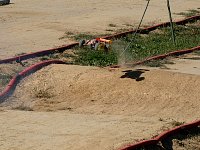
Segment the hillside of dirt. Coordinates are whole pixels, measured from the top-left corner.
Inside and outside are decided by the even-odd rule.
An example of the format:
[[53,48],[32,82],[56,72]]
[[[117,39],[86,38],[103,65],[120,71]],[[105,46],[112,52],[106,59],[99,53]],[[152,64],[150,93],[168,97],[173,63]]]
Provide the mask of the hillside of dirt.
[[60,110],[69,109],[75,113],[102,114],[120,114],[129,115],[142,114],[145,116],[161,116],[159,117],[173,116],[179,119],[190,120],[195,120],[199,115],[199,109],[200,105],[199,98],[199,90],[198,86],[200,83],[200,77],[198,76],[175,73],[165,71],[155,70],[135,69],[137,70],[123,69],[110,70],[103,68],[67,65],[53,65],[45,68],[23,81],[17,89],[13,97],[10,101],[15,105],[22,103],[31,107],[35,110],[41,111],[52,110]]
[[[161,132],[182,124],[200,119],[200,77],[199,58],[191,55],[180,59],[174,59],[175,64],[166,64],[165,70],[155,69],[145,67],[129,68],[104,68],[83,66],[65,65],[51,65],[40,70],[26,78],[20,81],[13,95],[0,104],[0,149],[7,150],[69,150],[116,150],[128,145],[145,139],[149,139],[157,135]],[[103,1],[98,0],[94,1],[88,0],[56,0],[58,1],[40,0],[11,0],[11,5],[0,6],[0,31],[1,35],[0,48],[0,59],[4,59],[16,55],[38,51],[42,49],[47,49],[74,42],[73,36],[83,33],[95,35],[110,34],[137,27],[147,2],[146,0],[128,1],[115,0]],[[150,4],[143,22],[141,26],[150,26],[161,22],[170,21],[167,10],[166,1],[154,0]],[[11,77],[26,67],[38,61],[24,62],[25,66],[22,64],[2,64],[0,67],[0,92],[4,89]],[[184,18],[185,17],[176,14],[190,10],[200,10],[199,6],[200,0],[170,0],[173,20]],[[175,150],[192,149],[199,149],[199,132],[198,136],[182,139],[173,139],[171,145]]]
[[[8,137],[17,136],[15,147],[23,138],[26,143],[34,146],[36,141],[41,144],[36,147],[40,149],[43,147],[51,149],[52,146],[62,149],[62,147],[72,149],[78,149],[81,147],[88,149],[116,149],[133,142],[144,139],[148,139],[168,129],[180,124],[190,122],[199,119],[200,109],[199,92],[200,76],[196,75],[191,75],[179,73],[160,70],[135,68],[135,69],[118,68],[114,69],[93,67],[69,65],[50,65],[21,81],[14,94],[14,95],[1,105],[2,110],[1,114],[2,123],[7,124],[3,128],[2,136]],[[44,138],[42,134],[43,132],[48,140],[52,136],[51,144],[47,141],[39,141],[35,138]],[[15,142],[11,139],[2,141],[3,147],[11,147],[7,144]],[[63,144],[71,141],[75,138],[79,139],[79,144]],[[37,120],[29,118],[29,114],[35,116]],[[20,134],[16,126],[19,126],[22,130]],[[13,117],[18,115],[22,116],[16,120]],[[47,135],[48,130],[55,130]],[[4,120],[9,117],[12,117],[12,120]],[[6,133],[7,130],[13,130],[13,132]],[[22,149],[30,148],[24,145]],[[14,127],[9,126],[13,124],[17,125]],[[24,122],[23,128],[20,122]],[[31,128],[30,133],[26,131]],[[60,134],[65,135],[63,139]]]

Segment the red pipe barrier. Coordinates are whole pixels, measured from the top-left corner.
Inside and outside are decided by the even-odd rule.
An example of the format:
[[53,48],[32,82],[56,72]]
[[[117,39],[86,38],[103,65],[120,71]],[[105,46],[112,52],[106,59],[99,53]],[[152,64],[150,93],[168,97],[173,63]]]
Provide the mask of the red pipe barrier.
[[7,94],[11,92],[15,84],[17,83],[18,79],[18,75],[14,76],[6,87],[3,91],[4,92],[0,93],[0,103],[4,101],[3,100],[6,96]]
[[44,67],[51,64],[64,64],[65,62],[58,60],[50,60],[46,61],[40,62],[29,67],[25,69],[12,78],[8,84],[5,89],[1,94],[0,92],[0,103],[4,101],[6,97],[7,97],[12,94],[15,88],[19,81],[32,73],[42,68],[43,67]]
[[[28,75],[40,69],[45,66],[52,64],[64,64],[65,62],[57,60],[52,60],[48,61],[44,61],[33,65],[25,69],[19,73],[19,74],[12,78],[12,79],[9,83],[5,89],[1,94],[0,92],[0,102],[3,102],[4,99],[11,94],[11,93],[15,88],[17,84],[21,79],[26,77]],[[139,142],[135,144],[131,145],[128,146],[120,150],[134,150],[138,148],[150,145],[155,145],[160,141],[164,139],[170,135],[172,135],[180,131],[180,130],[194,128],[194,127],[198,127],[200,124],[200,120],[194,122],[179,126],[168,131],[166,131],[162,133],[156,137],[152,139]]]
[[200,120],[190,123],[179,126],[164,132],[159,135],[155,138],[153,139],[159,141],[160,141],[164,139],[170,135],[174,134],[180,131],[181,130],[189,129],[194,127],[198,127],[200,124]]
[[[45,66],[52,64],[61,64],[65,63],[63,61],[55,60],[49,60],[51,61],[47,61],[41,62],[27,68],[14,77],[12,79],[2,93],[0,93],[0,102],[3,102],[4,99],[11,94],[20,80],[30,74],[40,69]],[[200,124],[200,120],[195,122],[183,125],[180,126],[160,134],[160,135],[152,139],[139,142],[135,144],[131,145],[128,146],[120,150],[133,150],[137,148],[142,147],[149,145],[154,145],[156,144],[170,135],[174,134],[178,132],[183,129],[188,129],[199,126]],[[73,43],[68,45],[57,48],[46,50],[41,51],[33,53],[23,55],[15,57],[2,60],[0,60],[0,64],[5,63],[7,63],[18,60],[23,60],[36,57],[45,55],[53,53],[57,52],[55,51],[61,52],[65,50],[73,47],[79,44],[77,43]],[[141,64],[147,61],[158,59],[166,58],[167,56],[184,54],[187,53],[195,51],[200,49],[200,46],[194,48],[186,50],[181,50],[173,52],[172,52],[162,55],[155,56],[151,57],[139,62],[136,62],[135,65]],[[165,22],[154,26],[141,29],[137,31],[139,33],[147,33],[151,31],[156,29],[156,28],[169,26],[169,22]],[[198,15],[174,22],[175,23],[179,25],[185,24],[194,20],[196,20],[200,19],[200,15]],[[122,37],[128,34],[136,32],[135,30],[125,32],[116,34],[109,36],[101,37],[108,39]]]
[[190,123],[179,126],[170,130],[166,131],[162,133],[156,137],[152,139],[143,141],[137,143],[132,145],[129,145],[126,147],[119,150],[134,150],[138,148],[145,147],[143,146],[155,145],[167,137],[170,137],[168,136],[173,135],[177,133],[182,130],[189,129],[200,126],[200,120]]
[[[73,47],[78,45],[78,42],[74,43],[67,45],[56,48],[45,50],[40,51],[28,54],[21,55],[16,57],[8,58],[9,59],[0,60],[0,64],[5,63],[9,63],[13,61],[20,60],[27,60],[25,59],[33,58],[50,54],[57,52],[55,51],[62,52],[66,50],[66,49],[73,48]],[[143,29],[139,29],[137,32],[138,33],[147,33],[156,29],[160,27],[166,27],[170,25],[170,23],[169,22],[165,22],[163,23],[149,27]],[[131,30],[122,33],[112,34],[114,35],[106,36],[105,36],[101,38],[110,39],[117,38],[127,36],[125,35],[130,34],[136,32],[136,30]],[[200,19],[200,15],[198,15],[196,16],[188,17],[188,18],[173,22],[176,24],[181,25],[182,25],[195,20],[199,20]]]
[[199,50],[200,50],[200,46],[196,46],[198,47],[191,48],[191,49],[179,50],[171,52],[164,54],[153,56],[145,59],[141,61],[136,62],[131,64],[132,63],[126,64],[129,65],[139,65],[152,60],[163,59],[169,56],[173,56],[176,55],[176,56],[184,54],[193,52]]
[[139,142],[133,145],[130,145],[120,150],[131,150],[146,146],[150,145],[154,145],[158,143],[158,141],[153,139],[149,140],[147,140]]
[[[154,30],[158,28],[161,28],[170,26],[170,22],[166,22],[162,23],[149,27],[141,29],[138,30],[137,33],[147,33]],[[180,20],[173,22],[178,25],[183,25],[187,23],[192,22],[196,20],[199,20],[200,19],[200,15],[196,15],[198,16],[194,16],[190,17]],[[121,32],[123,33],[118,33],[113,35],[107,36],[102,37],[102,38],[109,39],[123,37],[127,35],[128,34],[130,34],[136,32],[136,30],[129,30],[131,31]]]
[[39,57],[42,56],[54,53],[57,51],[60,52],[66,51],[64,50],[72,48],[78,45],[78,42],[75,43],[73,43],[68,45],[60,46],[61,47],[45,50],[44,50],[32,53],[22,55],[6,59],[2,60],[0,60],[0,64],[7,63],[11,63],[9,62],[20,60],[20,61],[25,60],[31,58]]

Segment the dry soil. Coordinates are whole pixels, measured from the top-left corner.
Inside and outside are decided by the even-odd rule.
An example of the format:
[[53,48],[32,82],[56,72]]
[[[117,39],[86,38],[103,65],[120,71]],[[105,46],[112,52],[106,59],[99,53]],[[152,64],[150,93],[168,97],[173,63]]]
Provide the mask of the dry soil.
[[[77,150],[82,149],[103,150],[117,149],[129,143],[133,143],[143,139],[148,139],[173,126],[178,123],[189,122],[199,119],[200,113],[199,89],[200,79],[198,65],[195,60],[195,65],[190,63],[190,68],[196,72],[185,71],[188,74],[178,73],[183,71],[178,71],[179,67],[167,66],[176,72],[151,69],[146,70],[142,67],[113,69],[104,68],[62,65],[51,65],[41,70],[22,81],[16,89],[15,94],[0,106],[0,149],[11,150],[9,149],[23,150],[30,149],[51,150],[56,149],[60,150],[67,149]],[[146,0],[128,1],[113,0],[105,1],[78,0],[74,1],[68,0],[63,1],[59,0],[55,1],[39,0],[15,0],[12,4],[0,7],[0,32],[1,36],[0,49],[0,59],[13,56],[19,53],[36,51],[72,42],[70,38],[59,39],[61,37],[70,32],[77,34],[84,32],[92,34],[98,34],[111,33],[107,30],[116,30],[124,28],[135,27],[138,23],[144,9]],[[159,22],[168,21],[168,15],[165,1],[155,0],[151,3],[144,21],[144,25],[151,25]],[[200,2],[199,0],[171,0],[173,14],[192,9],[197,9]],[[172,15],[176,19],[182,16]],[[112,27],[108,24],[113,24],[117,27]]]

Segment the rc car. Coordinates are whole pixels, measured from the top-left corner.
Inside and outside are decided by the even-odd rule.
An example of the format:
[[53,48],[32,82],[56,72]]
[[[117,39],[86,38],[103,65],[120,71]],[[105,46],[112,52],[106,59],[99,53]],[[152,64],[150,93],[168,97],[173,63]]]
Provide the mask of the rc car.
[[105,50],[103,51],[108,52],[110,48],[110,46],[112,43],[112,41],[110,40],[105,39],[101,38],[95,38],[97,39],[87,40],[80,40],[79,43],[79,47],[88,46],[92,49],[97,50]]

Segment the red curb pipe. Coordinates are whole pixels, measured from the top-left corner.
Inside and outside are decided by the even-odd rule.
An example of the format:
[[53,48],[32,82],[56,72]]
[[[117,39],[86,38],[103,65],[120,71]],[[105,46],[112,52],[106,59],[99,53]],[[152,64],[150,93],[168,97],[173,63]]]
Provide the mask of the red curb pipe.
[[6,87],[3,91],[4,92],[0,93],[0,103],[4,101],[3,100],[6,96],[9,92],[10,93],[11,90],[15,84],[16,82],[17,84],[18,79],[17,81],[18,75],[17,75],[15,76],[14,76]]
[[[55,51],[62,52],[66,50],[66,49],[73,48],[73,47],[78,45],[78,42],[77,42],[75,43],[74,43],[67,45],[56,48],[45,50],[40,51],[28,54],[21,55],[16,57],[8,58],[9,59],[0,60],[0,64],[5,63],[9,63],[13,61],[20,60],[27,60],[25,59],[33,58],[46,55],[53,53],[57,52]],[[170,23],[169,22],[165,22],[163,23],[149,27],[143,29],[139,29],[137,32],[138,33],[147,33],[160,27],[166,27],[170,25]],[[101,38],[110,39],[117,38],[127,36],[125,35],[130,34],[136,32],[136,30],[132,30],[128,31],[111,35],[109,36],[105,36]],[[200,19],[200,15],[195,16],[189,17],[188,18],[173,22],[176,24],[181,25],[185,24],[189,22],[193,22],[194,20],[198,20]]]
[[185,129],[189,129],[200,126],[200,120],[197,121],[183,125],[177,127],[170,130],[166,131],[162,133],[156,137],[152,139],[143,141],[137,143],[132,145],[129,145],[126,147],[119,150],[134,150],[141,147],[152,145],[156,145],[156,144],[170,135],[176,134],[178,132]]
[[[9,96],[10,92],[13,91],[16,86],[16,85],[21,79],[34,72],[40,69],[45,66],[52,64],[61,64],[65,63],[63,61],[55,60],[52,60],[48,61],[44,61],[31,66],[27,68],[21,72],[10,81],[6,88],[0,95],[0,102],[3,102],[3,99],[8,96]],[[168,136],[176,133],[183,129],[187,129],[199,126],[200,124],[200,120],[195,122],[183,125],[180,126],[170,130],[162,133],[158,136],[157,137],[152,139],[139,142],[133,145],[130,145],[120,150],[133,150],[137,148],[146,146],[150,145],[154,145]]]
[[200,120],[190,123],[179,126],[164,132],[159,135],[155,138],[153,139],[159,141],[160,141],[164,139],[170,135],[174,134],[180,131],[181,130],[189,129],[194,127],[198,127],[200,124]]
[[[170,22],[163,22],[165,23],[161,23],[150,27],[148,27],[141,29],[138,30],[137,33],[145,33],[145,34],[158,28],[161,28],[170,26]],[[200,19],[200,15],[196,15],[198,16],[194,16],[190,17],[180,20],[173,22],[178,25],[183,25],[190,22],[195,22],[193,21],[198,20]],[[127,35],[128,34],[130,34],[136,32],[136,30],[129,30],[131,31],[121,32],[123,33],[118,33],[113,35],[107,36],[102,37],[102,38],[109,39],[123,37]]]
[[179,50],[171,52],[164,54],[154,56],[144,59],[144,60],[133,63],[128,63],[128,65],[139,65],[152,60],[163,59],[169,56],[176,56],[184,54],[193,52],[199,50],[200,50],[200,46],[196,46],[198,47],[191,48],[191,49]]
[[69,49],[74,47],[79,44],[78,43],[78,42],[74,43],[71,44],[67,45],[66,45],[56,48],[45,50],[40,51],[32,53],[22,55],[6,59],[2,60],[0,60],[0,64],[7,63],[9,63],[13,61],[20,60],[20,61],[28,59],[37,57],[46,55],[51,54],[57,52],[55,51],[61,52],[66,51],[64,50]]
[[[63,64],[64,62],[57,60],[53,60],[49,61],[45,61],[34,65],[29,67],[23,71],[21,72],[11,80],[5,89],[1,94],[0,92],[0,102],[3,102],[4,98],[8,96],[15,89],[16,85],[21,79],[45,66],[52,64]],[[140,142],[137,143],[133,145],[130,145],[125,148],[121,149],[122,150],[133,150],[139,147],[156,144],[161,140],[172,134],[176,133],[182,129],[187,129],[199,126],[200,124],[200,120],[195,122],[180,126],[165,132],[153,139]],[[40,56],[46,55],[54,52],[57,51],[61,52],[69,48],[71,48],[79,44],[77,43],[73,43],[68,45],[57,48],[46,50],[41,51],[29,54],[27,54],[7,59],[3,60],[0,60],[0,64],[5,63],[7,63],[18,60],[23,60]],[[200,49],[200,46],[187,50],[181,50],[162,55],[155,56],[148,58],[143,61],[137,62],[134,64],[140,64],[150,60],[164,58],[171,55],[178,55],[188,53]],[[169,26],[169,21],[165,23],[159,24],[154,26],[138,30],[137,32],[140,33],[145,33],[154,30],[159,27],[164,27]],[[101,37],[107,39],[121,37],[126,35],[132,33],[136,32],[136,30],[133,30],[122,33],[116,34],[109,36]],[[200,19],[200,15],[191,17],[178,21],[177,21],[173,23],[180,24],[184,24],[188,22],[190,22],[196,19]]]
[[126,147],[122,149],[119,150],[131,150],[146,146],[150,145],[154,145],[158,143],[158,141],[153,139],[149,140],[147,140],[139,142],[133,145],[129,145]]
[[15,88],[16,88],[16,86],[19,82],[19,81],[32,73],[36,72],[37,70],[41,69],[41,68],[51,64],[65,64],[65,62],[58,60],[50,60],[46,61],[40,62],[29,67],[25,69],[12,78],[8,84],[5,89],[1,94],[0,92],[0,103],[4,101],[6,98],[7,97],[13,93]]

